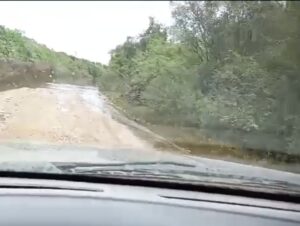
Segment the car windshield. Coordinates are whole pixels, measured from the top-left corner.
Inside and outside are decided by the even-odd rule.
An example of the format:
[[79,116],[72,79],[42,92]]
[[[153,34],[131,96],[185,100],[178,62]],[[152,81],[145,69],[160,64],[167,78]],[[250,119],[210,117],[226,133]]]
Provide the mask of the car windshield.
[[230,185],[243,186],[246,190],[257,188],[300,193],[300,1],[165,1],[79,2],[0,2],[0,173],[8,171],[88,175],[98,177],[110,177],[125,176],[129,178],[156,180],[173,180],[177,183],[207,183],[222,186]]

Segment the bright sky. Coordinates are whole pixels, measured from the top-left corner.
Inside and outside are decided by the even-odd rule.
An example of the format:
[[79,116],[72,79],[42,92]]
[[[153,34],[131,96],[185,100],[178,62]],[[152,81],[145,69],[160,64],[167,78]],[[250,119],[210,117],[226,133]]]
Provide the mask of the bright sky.
[[24,31],[26,36],[34,39],[40,43],[44,44],[57,51],[62,51],[75,56],[103,63],[108,63],[110,56],[108,52],[117,45],[125,41],[127,36],[133,36],[142,32],[147,28],[149,16],[153,16],[161,23],[168,25],[172,23],[169,1],[143,1],[119,2],[115,1],[107,2],[100,1],[98,2],[76,1],[72,2],[68,1],[64,2],[60,1],[50,2],[46,1],[26,2],[6,2],[0,1],[0,24],[9,28],[18,29]]

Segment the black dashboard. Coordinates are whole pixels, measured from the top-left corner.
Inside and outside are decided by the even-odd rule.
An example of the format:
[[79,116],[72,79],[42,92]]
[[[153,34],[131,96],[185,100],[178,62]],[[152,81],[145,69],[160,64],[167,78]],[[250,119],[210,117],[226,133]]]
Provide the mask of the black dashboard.
[[118,226],[122,225],[135,226],[175,226],[218,225],[222,226],[240,224],[244,226],[253,225],[275,226],[280,225],[300,225],[300,205],[296,203],[239,197],[229,195],[211,194],[200,192],[144,187],[140,186],[112,185],[108,184],[66,181],[8,178],[0,178],[0,225],[28,225],[32,226],[51,225],[64,226],[68,225],[79,226],[95,225],[100,226]]

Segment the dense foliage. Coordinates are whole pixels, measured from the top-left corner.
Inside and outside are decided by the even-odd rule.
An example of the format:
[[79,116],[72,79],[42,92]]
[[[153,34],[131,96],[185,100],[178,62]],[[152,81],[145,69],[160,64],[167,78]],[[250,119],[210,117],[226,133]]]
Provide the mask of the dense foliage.
[[173,18],[175,22],[174,26],[167,28],[150,18],[150,24],[146,31],[137,37],[128,37],[124,44],[119,46],[112,51],[109,67],[111,71],[103,76],[102,89],[110,92],[119,93],[121,98],[127,102],[127,110],[136,117],[153,123],[192,126],[203,129],[207,128],[207,134],[214,136],[226,131],[226,136],[218,135],[218,139],[250,148],[285,151],[294,153],[298,152],[300,133],[300,75],[300,2],[294,2],[259,1],[233,2],[203,2],[171,2]]

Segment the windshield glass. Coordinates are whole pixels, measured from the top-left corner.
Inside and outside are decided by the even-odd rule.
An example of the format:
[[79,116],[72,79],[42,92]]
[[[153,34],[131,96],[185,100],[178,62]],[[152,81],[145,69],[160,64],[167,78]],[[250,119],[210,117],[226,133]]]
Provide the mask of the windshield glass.
[[124,176],[155,180],[173,180],[186,183],[203,182],[222,185],[233,184],[240,186],[300,192],[300,1],[230,1],[94,2],[0,2],[0,171],[22,171],[103,176]]

